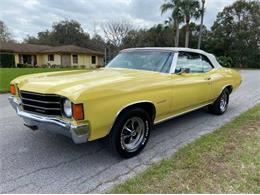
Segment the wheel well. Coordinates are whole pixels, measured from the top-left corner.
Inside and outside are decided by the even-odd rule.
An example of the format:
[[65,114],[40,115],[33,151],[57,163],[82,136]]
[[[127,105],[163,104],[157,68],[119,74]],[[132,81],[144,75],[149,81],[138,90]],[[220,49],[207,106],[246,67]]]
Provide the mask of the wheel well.
[[233,89],[232,85],[230,85],[224,88],[227,89],[229,92],[230,95],[232,93]]
[[150,117],[152,121],[153,122],[155,118],[156,114],[156,110],[154,104],[150,102],[143,102],[141,103],[137,103],[130,105],[126,107],[122,110],[120,111],[118,115],[119,115],[124,112],[128,110],[128,109],[137,108],[141,108],[147,112],[147,113]]

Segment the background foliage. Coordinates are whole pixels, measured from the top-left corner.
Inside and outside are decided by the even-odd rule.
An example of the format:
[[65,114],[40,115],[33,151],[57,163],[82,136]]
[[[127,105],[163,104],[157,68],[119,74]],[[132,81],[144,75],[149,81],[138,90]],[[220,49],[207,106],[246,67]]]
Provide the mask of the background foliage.
[[[100,51],[105,52],[107,57],[106,62],[110,61],[121,49],[132,47],[173,47],[176,43],[176,37],[178,37],[180,47],[184,47],[188,31],[189,35],[189,48],[197,48],[200,26],[194,22],[198,15],[186,11],[186,15],[181,13],[181,4],[177,4],[183,1],[199,2],[199,0],[167,0],[166,3],[169,2],[180,7],[174,11],[171,17],[163,23],[154,26],[148,29],[137,29],[128,21],[115,22],[111,21],[103,25],[104,34],[105,40],[98,33],[91,37],[88,33],[84,31],[80,23],[73,20],[67,20],[54,23],[51,30],[39,32],[37,36],[29,36],[24,39],[25,43],[52,45],[56,46],[59,45],[71,44],[89,48]],[[242,68],[260,68],[260,0],[238,0],[231,5],[226,7],[218,14],[213,26],[209,29],[203,25],[202,36],[202,49],[208,52],[215,54],[224,66]],[[0,41],[13,41],[7,28],[2,22],[0,26]],[[191,16],[189,23],[187,23],[187,15]],[[179,32],[178,36],[175,35]]]
[[15,67],[15,62],[14,55],[9,53],[0,53],[0,68],[3,67]]

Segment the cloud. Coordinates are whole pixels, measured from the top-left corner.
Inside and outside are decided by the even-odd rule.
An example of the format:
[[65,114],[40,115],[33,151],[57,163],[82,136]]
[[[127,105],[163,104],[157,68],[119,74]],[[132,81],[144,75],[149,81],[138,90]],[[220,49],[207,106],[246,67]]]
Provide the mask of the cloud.
[[205,9],[206,7],[205,17],[205,21],[204,21],[206,26],[210,28],[213,24],[216,18],[218,13],[223,10],[225,6],[231,5],[236,0],[206,0]]
[[[128,20],[138,27],[146,28],[158,23],[163,22],[168,16],[167,14],[162,16],[160,12],[160,6],[165,0],[84,0],[23,0],[25,1],[17,0],[1,0],[0,13],[0,20],[4,21],[11,31],[15,39],[21,41],[28,35],[35,35],[40,31],[50,29],[53,23],[65,19],[71,19],[79,21],[85,30],[91,34],[94,32],[94,25],[95,29],[98,33],[102,34],[102,31],[100,27],[103,23],[107,21]],[[219,10],[220,11],[227,5],[231,4],[235,0],[206,0],[206,10],[205,23],[209,28],[213,23]]]

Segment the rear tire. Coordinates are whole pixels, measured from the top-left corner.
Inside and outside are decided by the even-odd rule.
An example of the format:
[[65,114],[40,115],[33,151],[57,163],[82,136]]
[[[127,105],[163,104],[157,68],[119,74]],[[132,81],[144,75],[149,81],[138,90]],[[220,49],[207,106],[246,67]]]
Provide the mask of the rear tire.
[[228,90],[226,89],[225,89],[214,103],[208,107],[210,112],[216,115],[221,115],[225,113],[228,107],[229,100],[229,96],[230,94]]
[[135,156],[139,154],[143,150],[147,143],[149,138],[151,126],[151,120],[147,112],[142,109],[138,108],[133,108],[127,110],[120,114],[115,123],[108,137],[110,146],[111,146],[113,151],[120,155],[123,158],[130,158]]

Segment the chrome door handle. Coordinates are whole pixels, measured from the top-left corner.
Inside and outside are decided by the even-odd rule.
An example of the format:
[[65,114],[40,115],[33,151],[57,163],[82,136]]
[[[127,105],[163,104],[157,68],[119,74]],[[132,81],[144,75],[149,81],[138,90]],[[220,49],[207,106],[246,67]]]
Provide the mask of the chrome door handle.
[[212,79],[211,77],[207,77],[207,78],[204,79],[207,80],[208,80],[208,81]]

